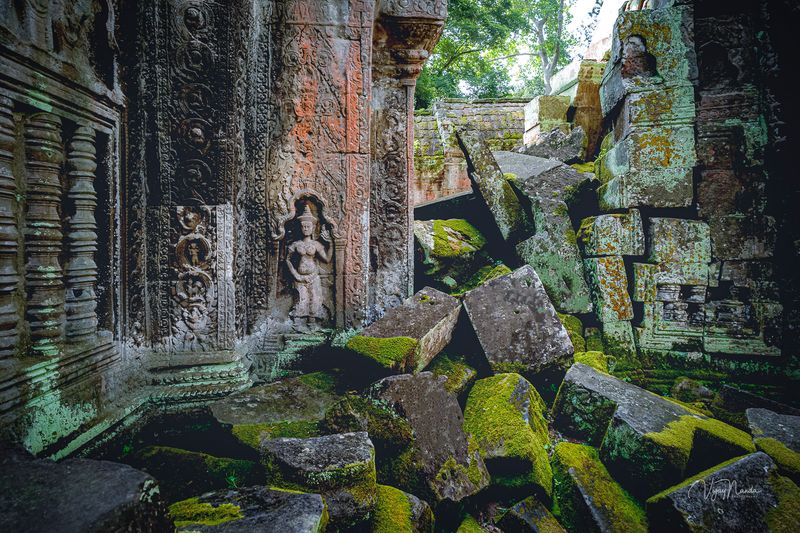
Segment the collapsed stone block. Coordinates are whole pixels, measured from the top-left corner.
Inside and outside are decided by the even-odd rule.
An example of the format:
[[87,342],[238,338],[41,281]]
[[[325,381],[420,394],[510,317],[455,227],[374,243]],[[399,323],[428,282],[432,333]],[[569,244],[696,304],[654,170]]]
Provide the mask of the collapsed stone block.
[[602,323],[601,329],[604,348],[605,353],[612,356],[616,359],[616,368],[621,369],[640,366],[638,361],[636,343],[631,322],[627,321],[611,321]]
[[569,532],[602,531],[611,533],[648,532],[648,527],[644,509],[613,479],[600,459],[597,450],[590,446],[561,441],[555,446],[552,462],[554,481],[554,505],[558,510],[558,518]]
[[512,242],[529,232],[529,223],[514,191],[506,180],[491,151],[478,132],[464,128],[456,131],[458,141],[469,164],[468,168],[470,177],[475,184],[477,191],[483,199],[491,213],[500,234],[504,240]]
[[800,481],[800,416],[781,414],[762,408],[747,408],[746,413],[747,421],[757,449],[766,453],[775,461],[781,473],[793,479],[796,483]]
[[36,460],[4,449],[4,457],[0,458],[0,502],[4,511],[0,514],[0,531],[60,531],[74,533],[91,531],[170,532],[172,527],[155,479],[145,473],[126,465],[112,462],[81,459],[69,459],[58,463],[48,460]]
[[[388,416],[400,420],[400,426],[407,426],[409,431],[405,446],[386,469],[392,483],[403,490],[418,495],[425,500],[439,502],[443,500],[458,501],[479,491],[489,483],[489,475],[476,445],[463,429],[463,414],[455,397],[444,388],[445,377],[436,376],[428,371],[413,375],[408,374],[387,377],[374,384],[368,392],[369,398],[377,402]],[[391,424],[379,423],[370,424],[370,430],[377,425],[397,425],[396,420],[383,418]]]
[[721,531],[753,531],[774,532],[790,530],[800,523],[800,489],[790,480],[779,475],[773,461],[764,453],[758,452],[722,463],[647,499],[647,514],[653,531],[660,532]]
[[524,108],[525,118],[524,128],[525,132],[523,139],[526,145],[534,144],[541,139],[541,135],[546,134],[552,130],[558,128],[568,131],[567,113],[572,99],[568,96],[541,95],[532,99]]
[[702,263],[707,264],[711,262],[711,244],[709,226],[705,222],[683,219],[654,217],[650,219],[649,237],[650,249],[649,260],[654,263],[668,263],[687,264]]
[[436,280],[451,290],[462,284],[485,263],[486,259],[481,252],[486,243],[486,239],[477,229],[464,219],[451,219],[447,220],[414,220],[414,235],[417,243],[422,253],[422,264],[425,269],[425,274]]
[[535,374],[545,369],[563,365],[568,361],[574,350],[568,334],[558,317],[535,270],[526,265],[507,275],[496,278],[467,293],[464,298],[464,307],[484,353],[493,371],[498,373],[513,372],[524,374]]
[[321,494],[327,504],[332,525],[339,527],[352,526],[368,518],[376,503],[376,482],[375,449],[366,432],[355,432],[303,439],[291,438],[264,439],[261,445],[261,460],[266,470],[269,484],[281,488]]
[[500,519],[498,525],[503,531],[514,532],[547,533],[566,533],[563,527],[543,504],[533,496],[530,496],[512,506]]
[[633,312],[628,289],[627,276],[622,258],[618,256],[605,256],[607,257],[590,258],[584,259],[584,267],[591,290],[594,312],[600,322],[610,322],[627,321],[633,319]]
[[424,369],[437,354],[450,342],[460,311],[460,304],[457,299],[438,290],[427,287],[403,301],[402,305],[388,310],[384,316],[366,328],[360,334],[348,340],[346,347],[357,354],[377,363],[385,369],[395,372],[418,372]]
[[600,446],[603,462],[618,482],[637,496],[649,496],[661,488],[677,482],[713,461],[752,452],[754,448],[749,436],[742,431],[614,377],[576,362],[566,374],[553,407],[554,426],[567,435],[582,439],[595,446]]
[[517,256],[524,262],[534,267],[555,307],[563,312],[584,313],[590,311],[591,305],[575,235],[568,213],[568,205],[582,188],[589,187],[592,180],[591,174],[581,173],[572,168],[552,159],[546,159],[510,152],[495,152],[496,158],[504,173],[514,176],[513,183],[520,193],[529,199],[536,232],[533,236],[519,243],[516,248]]
[[444,376],[448,379],[444,384],[445,389],[452,394],[458,396],[467,390],[474,381],[477,376],[477,371],[471,366],[461,357],[452,356],[446,353],[442,353],[434,359],[428,367],[427,370],[438,376]]
[[528,141],[523,151],[527,155],[557,160],[566,163],[574,163],[583,160],[587,141],[583,128],[575,127],[570,132],[568,122],[559,127],[554,124],[549,126],[550,130],[544,129],[539,124],[526,132]]
[[250,388],[228,396],[212,404],[210,410],[215,419],[230,430],[233,437],[246,446],[259,450],[261,441],[264,437],[306,437],[315,436],[317,424],[337,399],[335,379],[332,375],[319,372]]
[[377,485],[377,501],[372,523],[372,531],[379,532],[396,532],[433,533],[434,517],[429,505],[415,496],[390,486],[384,485]]
[[545,413],[545,404],[534,387],[521,375],[509,373],[478,380],[469,393],[464,413],[464,430],[474,438],[495,485],[511,487],[532,487],[549,497],[553,479],[546,451],[550,443]]
[[641,217],[638,209],[632,209],[626,214],[610,214],[587,218],[582,221],[578,235],[578,241],[582,244],[584,254],[588,256],[601,256],[644,255],[644,235]]
[[170,506],[170,517],[175,521],[176,531],[188,533],[195,531],[217,531],[229,533],[246,533],[254,531],[277,531],[289,533],[323,533],[328,522],[328,515],[325,502],[319,494],[302,493],[258,486],[252,486],[229,490],[222,490],[205,494],[178,502]]

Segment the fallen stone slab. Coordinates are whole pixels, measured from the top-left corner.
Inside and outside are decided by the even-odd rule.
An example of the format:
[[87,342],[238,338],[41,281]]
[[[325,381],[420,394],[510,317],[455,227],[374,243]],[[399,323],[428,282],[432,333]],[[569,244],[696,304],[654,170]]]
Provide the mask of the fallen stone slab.
[[178,502],[169,507],[170,517],[175,521],[176,531],[180,533],[199,532],[230,533],[268,532],[283,533],[320,533],[324,531],[328,520],[325,502],[319,494],[292,492],[257,486],[212,492]]
[[774,462],[765,453],[757,452],[718,465],[663,491],[647,499],[647,512],[652,532],[756,532],[796,531],[800,521],[800,488],[787,478],[780,476]]
[[444,388],[445,378],[427,371],[414,375],[407,374],[387,377],[374,384],[368,392],[369,397],[385,405],[408,424],[413,436],[406,451],[390,465],[392,484],[407,492],[418,495],[425,500],[439,502],[443,500],[458,501],[479,491],[489,484],[489,475],[483,460],[475,445],[463,429],[463,414],[455,397]]
[[287,489],[318,493],[323,496],[327,504],[332,525],[340,528],[353,526],[369,518],[376,502],[376,484],[375,449],[366,432],[355,432],[303,439],[289,438],[268,439],[262,440],[261,455],[269,485]]
[[434,517],[429,505],[415,496],[390,486],[377,485],[377,502],[372,522],[372,532],[386,532],[433,533]]
[[780,414],[770,410],[761,408],[747,408],[746,415],[754,443],[757,449],[767,453],[776,463],[783,474],[793,479],[796,483],[800,482],[800,416]]
[[501,518],[498,525],[504,532],[545,533],[566,533],[565,529],[538,499],[532,496],[513,505]]
[[442,353],[434,359],[428,367],[428,370],[437,376],[444,376],[448,379],[444,384],[445,389],[454,395],[459,396],[469,388],[475,380],[478,372],[461,357],[453,356],[447,353]]
[[596,449],[590,446],[561,441],[555,446],[552,462],[554,481],[554,504],[558,510],[558,518],[569,532],[596,531],[612,533],[647,533],[648,529],[645,512],[641,505],[624,490],[611,476],[601,461]]
[[149,475],[126,465],[112,462],[81,459],[69,459],[58,463],[48,460],[38,460],[11,452],[0,457],[0,504],[3,510],[0,514],[0,531],[13,532],[48,532],[81,533],[92,531],[169,532],[173,529],[156,481]]
[[401,305],[387,311],[385,315],[348,341],[346,347],[357,354],[377,363],[387,370],[400,373],[421,371],[434,359],[451,340],[460,310],[460,304],[457,299],[438,290],[427,287],[405,300]]
[[425,275],[451,292],[464,283],[478,270],[487,264],[489,260],[486,254],[482,251],[486,244],[486,239],[477,229],[464,219],[456,219],[436,220],[414,220],[414,235],[418,246]]
[[754,451],[754,447],[748,435],[740,430],[612,376],[576,362],[566,374],[553,406],[554,427],[568,436],[584,440],[594,446],[600,446],[603,461],[615,479],[636,496],[647,496],[721,460]]
[[513,176],[512,184],[529,200],[535,227],[534,235],[519,243],[516,248],[517,256],[536,270],[554,306],[560,311],[570,313],[585,313],[591,311],[591,304],[575,233],[568,212],[568,206],[583,188],[588,187],[592,180],[591,175],[578,172],[574,169],[555,160],[541,158],[513,152],[494,152],[502,171],[508,176]]
[[584,253],[588,256],[613,256],[617,255],[642,256],[645,251],[645,241],[641,216],[638,209],[630,209],[626,214],[606,214],[583,219],[578,234],[578,241],[582,244]]
[[468,163],[468,173],[491,213],[500,234],[505,241],[513,242],[525,236],[530,230],[530,224],[520,204],[519,199],[511,186],[505,178],[502,171],[489,148],[478,131],[464,128],[456,130],[456,137]]
[[508,373],[478,380],[472,388],[467,399],[464,415],[464,430],[473,436],[491,476],[493,485],[518,488],[530,486],[549,498],[552,488],[552,474],[547,453],[550,442],[547,423],[545,418],[546,406],[535,388],[524,378],[518,374]]
[[568,334],[558,317],[535,270],[528,264],[507,275],[495,278],[466,294],[462,302],[485,355],[494,373],[516,372],[525,375],[535,374],[547,368],[558,367],[569,363],[574,350]]
[[594,312],[600,322],[613,322],[628,321],[633,319],[633,312],[631,300],[628,291],[628,284],[624,261],[621,256],[604,256],[606,257],[588,258],[584,260],[584,267],[592,297]]
[[303,437],[316,436],[318,422],[339,397],[336,393],[336,378],[322,371],[255,387],[230,395],[212,404],[210,410],[215,419],[225,427],[229,427],[233,436],[240,442],[256,450],[260,449],[261,440],[265,437]]
[[254,461],[214,456],[204,453],[166,446],[148,446],[135,452],[128,460],[131,465],[144,471],[159,480],[160,491],[167,502],[174,502],[195,495],[232,486],[246,486],[263,482],[264,474],[260,464]]
[[538,141],[534,144],[529,144],[523,149],[525,154],[537,157],[555,159],[567,163],[574,163],[580,161],[586,142],[586,134],[580,126],[572,129],[569,133],[565,133],[561,128],[552,129],[539,137]]

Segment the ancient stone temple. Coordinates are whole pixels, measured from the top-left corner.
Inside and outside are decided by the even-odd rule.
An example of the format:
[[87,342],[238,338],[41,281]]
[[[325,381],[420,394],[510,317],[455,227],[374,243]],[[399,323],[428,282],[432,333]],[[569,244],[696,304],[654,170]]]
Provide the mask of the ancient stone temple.
[[[414,85],[447,24],[447,0],[0,0],[0,508],[0,531],[278,531],[549,532],[800,531],[800,405],[797,400],[800,309],[798,185],[792,172],[797,100],[786,78],[796,42],[781,27],[798,14],[792,1],[609,0],[614,29],[596,37],[586,55],[554,77],[552,95],[493,101],[442,100],[414,115]],[[703,497],[724,481],[727,497]]]

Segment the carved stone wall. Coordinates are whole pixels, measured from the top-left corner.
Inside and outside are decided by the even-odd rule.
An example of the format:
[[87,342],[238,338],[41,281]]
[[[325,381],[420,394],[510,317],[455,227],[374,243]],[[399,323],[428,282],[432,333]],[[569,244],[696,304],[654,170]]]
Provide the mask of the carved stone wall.
[[118,184],[122,97],[117,83],[114,11],[110,3],[101,0],[0,2],[0,191],[0,427],[34,453],[49,449],[56,441],[79,430],[101,410],[105,399],[105,371],[115,366],[121,356],[113,335],[119,334],[119,269],[97,267],[116,264],[119,254]]

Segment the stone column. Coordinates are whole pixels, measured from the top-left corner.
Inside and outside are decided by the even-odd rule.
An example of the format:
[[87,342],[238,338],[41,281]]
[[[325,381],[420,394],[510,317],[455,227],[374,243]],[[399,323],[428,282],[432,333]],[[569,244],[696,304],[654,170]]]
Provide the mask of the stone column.
[[413,206],[410,200],[414,170],[413,153],[414,131],[414,92],[417,78],[427,57],[440,36],[446,16],[446,3],[439,0],[430,0],[412,5],[402,2],[389,2],[382,4],[373,35],[371,151],[370,248],[371,257],[370,310],[375,315],[397,305],[413,292]]
[[97,329],[96,301],[97,267],[95,260],[95,253],[97,249],[97,239],[95,215],[97,197],[94,187],[96,165],[95,131],[88,127],[79,127],[67,147],[67,163],[69,183],[67,197],[75,208],[70,217],[67,231],[68,257],[65,270],[66,278],[66,336],[71,343],[91,340],[95,336]]
[[25,131],[25,142],[27,177],[27,209],[24,232],[26,252],[25,276],[27,292],[27,302],[26,317],[30,326],[31,348],[32,355],[50,357],[62,354],[64,337],[64,291],[63,274],[59,259],[62,237],[59,209],[62,191],[59,175],[64,158],[61,137],[61,122],[59,117],[50,113],[38,113],[29,118]]
[[16,183],[12,170],[14,143],[14,124],[12,112],[13,102],[8,98],[0,97],[0,360],[15,355],[19,339],[18,327],[19,311],[15,299],[15,293],[19,280],[19,273],[17,268],[18,236],[16,216],[18,209],[16,197],[17,189]]

